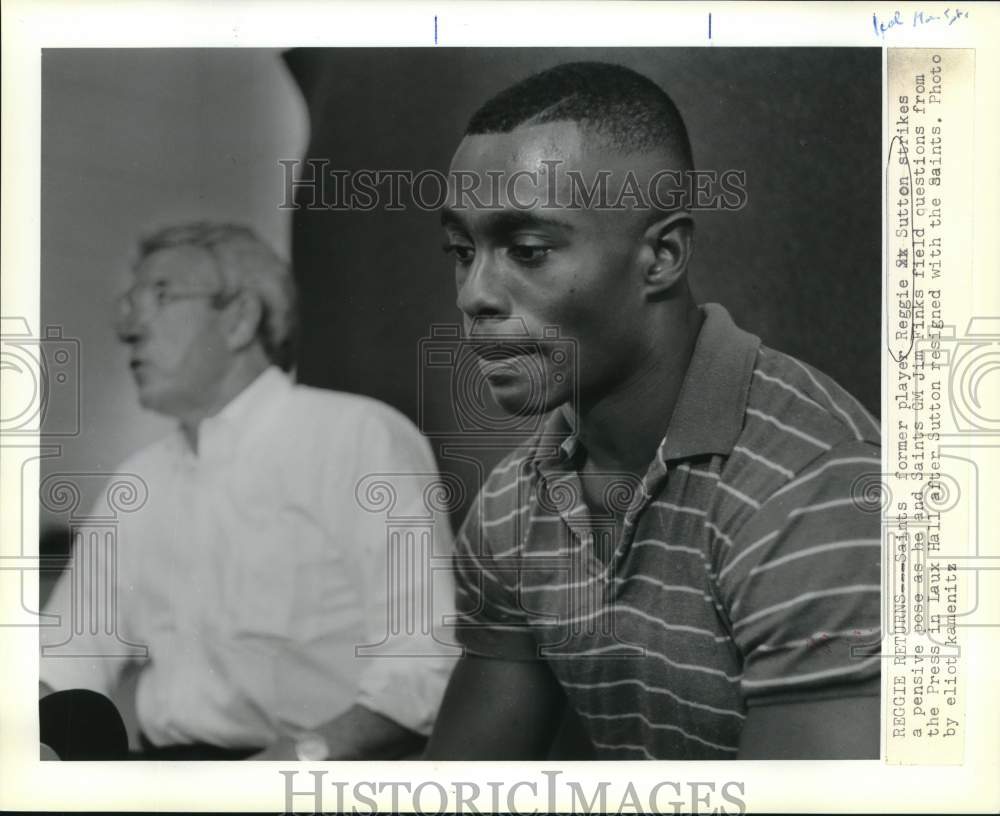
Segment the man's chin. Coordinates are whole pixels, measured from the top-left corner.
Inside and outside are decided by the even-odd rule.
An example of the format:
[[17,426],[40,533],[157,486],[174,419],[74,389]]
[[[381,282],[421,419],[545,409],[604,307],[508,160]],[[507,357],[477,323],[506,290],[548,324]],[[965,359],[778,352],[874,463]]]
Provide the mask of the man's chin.
[[137,383],[137,397],[140,407],[146,410],[158,413],[165,413],[165,406],[167,401],[164,395],[160,393],[149,384]]
[[537,416],[547,413],[554,405],[553,395],[537,384],[527,382],[522,379],[491,379],[487,381],[492,399],[501,410],[507,415],[520,417]]
[[559,405],[568,398],[562,372],[558,370],[550,371],[550,364],[541,354],[529,353],[493,359],[485,359],[480,362],[479,372],[488,389],[493,401],[508,415],[524,417],[543,415]]

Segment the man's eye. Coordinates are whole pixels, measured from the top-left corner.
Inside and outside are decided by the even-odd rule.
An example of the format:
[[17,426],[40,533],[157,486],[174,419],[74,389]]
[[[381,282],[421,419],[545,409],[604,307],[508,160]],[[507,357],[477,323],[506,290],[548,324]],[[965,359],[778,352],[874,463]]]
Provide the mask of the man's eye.
[[454,254],[457,260],[462,263],[470,263],[474,256],[474,251],[473,247],[461,244],[447,243],[442,247],[444,252],[450,254]]
[[517,262],[529,264],[537,263],[543,260],[551,250],[551,247],[520,244],[516,244],[510,248],[509,253]]
[[156,281],[150,288],[151,293],[154,300],[158,306],[162,306],[169,300],[169,289],[166,283],[162,281]]

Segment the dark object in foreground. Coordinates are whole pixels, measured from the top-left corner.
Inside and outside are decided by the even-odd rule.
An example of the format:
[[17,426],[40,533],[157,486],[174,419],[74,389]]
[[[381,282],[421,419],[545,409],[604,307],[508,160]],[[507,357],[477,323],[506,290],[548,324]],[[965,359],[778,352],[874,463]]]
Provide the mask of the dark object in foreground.
[[128,758],[128,741],[124,723],[115,705],[105,696],[93,691],[81,689],[72,689],[53,693],[41,699],[39,705],[40,741],[51,748],[62,761],[87,760],[123,760]]

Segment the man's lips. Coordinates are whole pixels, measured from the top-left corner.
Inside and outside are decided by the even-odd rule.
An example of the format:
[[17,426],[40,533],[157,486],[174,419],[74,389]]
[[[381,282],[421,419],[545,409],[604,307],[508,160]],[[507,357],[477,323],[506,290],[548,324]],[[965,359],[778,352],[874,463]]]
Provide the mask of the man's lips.
[[149,363],[140,359],[133,359],[128,363],[133,377],[139,380],[144,379],[149,369]]
[[534,381],[524,365],[518,365],[517,360],[520,358],[508,358],[501,360],[483,360],[479,362],[480,373],[484,380],[492,384],[507,382],[529,380]]
[[485,344],[476,350],[480,372],[488,381],[495,382],[527,379],[533,381],[541,376],[538,345],[532,344],[494,344]]
[[508,340],[494,340],[481,339],[470,341],[469,344],[473,352],[483,361],[497,361],[536,354],[540,351],[537,344],[529,342],[512,342]]

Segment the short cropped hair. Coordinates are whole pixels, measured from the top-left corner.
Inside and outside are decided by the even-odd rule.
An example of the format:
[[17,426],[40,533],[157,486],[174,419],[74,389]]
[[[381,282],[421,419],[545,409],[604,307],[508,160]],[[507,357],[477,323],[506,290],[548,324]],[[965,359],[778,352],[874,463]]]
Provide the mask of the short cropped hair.
[[262,316],[258,330],[258,337],[269,359],[285,370],[290,369],[294,361],[296,330],[296,298],[295,285],[288,264],[248,226],[229,223],[200,221],[168,226],[143,237],[139,243],[139,261],[160,250],[191,246],[207,252],[214,261],[222,282],[220,299],[224,300],[246,290],[255,294],[261,304]]
[[561,121],[573,121],[607,140],[612,146],[624,152],[645,152],[658,149],[666,150],[685,165],[675,169],[686,170],[693,168],[693,158],[686,126],[676,106],[666,92],[650,79],[624,66],[598,62],[576,62],[559,65],[530,76],[492,97],[472,116],[465,131],[466,135],[507,133],[520,126]]

